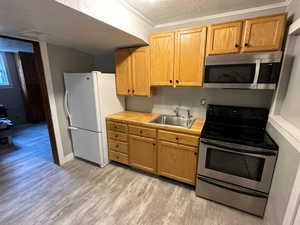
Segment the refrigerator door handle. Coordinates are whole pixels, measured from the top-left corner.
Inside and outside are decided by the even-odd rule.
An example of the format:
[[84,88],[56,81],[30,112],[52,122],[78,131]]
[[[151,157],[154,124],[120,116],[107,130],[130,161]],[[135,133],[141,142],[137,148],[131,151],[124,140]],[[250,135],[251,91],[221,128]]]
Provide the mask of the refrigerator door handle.
[[65,92],[64,101],[65,107],[65,111],[69,119],[70,123],[70,125],[72,125],[70,111],[69,113],[68,102],[68,93],[66,89]]

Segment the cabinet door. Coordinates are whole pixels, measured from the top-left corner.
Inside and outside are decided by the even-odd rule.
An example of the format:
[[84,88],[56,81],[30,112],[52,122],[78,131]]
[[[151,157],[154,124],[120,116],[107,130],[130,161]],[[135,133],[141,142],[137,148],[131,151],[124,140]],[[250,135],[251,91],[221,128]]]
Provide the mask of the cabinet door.
[[194,28],[181,30],[176,32],[175,53],[175,86],[202,86],[203,78],[204,63],[206,40],[206,27],[200,27]]
[[195,184],[196,175],[197,153],[197,148],[189,147],[182,145],[171,143],[160,141],[158,144],[158,174],[164,176],[183,182],[190,184]]
[[208,25],[208,37],[207,44],[208,52],[206,52],[210,55],[217,54],[236,53],[240,51],[241,34],[242,30],[242,21],[234,21],[236,22],[232,22],[219,24]]
[[132,93],[132,88],[131,69],[131,49],[120,49],[115,52],[116,73],[116,86],[117,94],[120,95],[131,95]]
[[150,73],[150,64],[149,47],[142,47],[138,48],[133,51],[131,56],[132,60],[132,71],[133,95],[144,96],[150,96],[150,83],[149,79]]
[[241,51],[244,52],[260,51],[277,50],[281,49],[284,33],[286,22],[286,14],[282,14],[280,15],[274,16],[260,17],[246,20],[245,23],[243,39],[242,47]]
[[156,144],[154,139],[146,138],[133,135],[129,135],[129,163],[130,165],[139,169],[147,171],[152,173],[156,173]]
[[174,66],[174,52],[175,36],[174,32],[164,32],[160,33],[154,34],[150,37],[150,84],[153,86],[173,86]]

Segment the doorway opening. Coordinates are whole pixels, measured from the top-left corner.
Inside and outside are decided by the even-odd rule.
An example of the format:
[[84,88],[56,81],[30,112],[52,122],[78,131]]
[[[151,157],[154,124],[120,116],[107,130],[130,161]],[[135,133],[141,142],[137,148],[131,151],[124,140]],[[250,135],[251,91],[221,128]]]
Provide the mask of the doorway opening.
[[1,161],[7,159],[21,159],[25,160],[34,157],[59,164],[52,120],[51,115],[47,89],[44,73],[39,43],[34,41],[30,41],[14,38],[4,36],[0,36],[0,157]]

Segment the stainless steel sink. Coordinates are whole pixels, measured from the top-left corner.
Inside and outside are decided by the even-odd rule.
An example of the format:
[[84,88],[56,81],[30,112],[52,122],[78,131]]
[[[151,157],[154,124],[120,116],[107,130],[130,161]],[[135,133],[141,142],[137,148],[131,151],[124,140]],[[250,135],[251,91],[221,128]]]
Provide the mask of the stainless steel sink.
[[186,119],[184,118],[171,115],[161,115],[150,121],[152,123],[156,123],[169,125],[182,127],[189,128],[193,125],[194,119]]

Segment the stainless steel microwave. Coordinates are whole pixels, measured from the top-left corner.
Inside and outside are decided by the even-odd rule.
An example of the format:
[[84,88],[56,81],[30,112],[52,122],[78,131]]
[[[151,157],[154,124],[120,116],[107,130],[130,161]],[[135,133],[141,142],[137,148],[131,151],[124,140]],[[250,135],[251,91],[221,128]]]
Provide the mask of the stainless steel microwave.
[[208,56],[205,59],[205,64],[204,87],[207,88],[226,88],[233,89],[231,88],[244,89],[275,89],[279,77],[281,64],[282,53],[280,50],[275,52],[251,53]]

